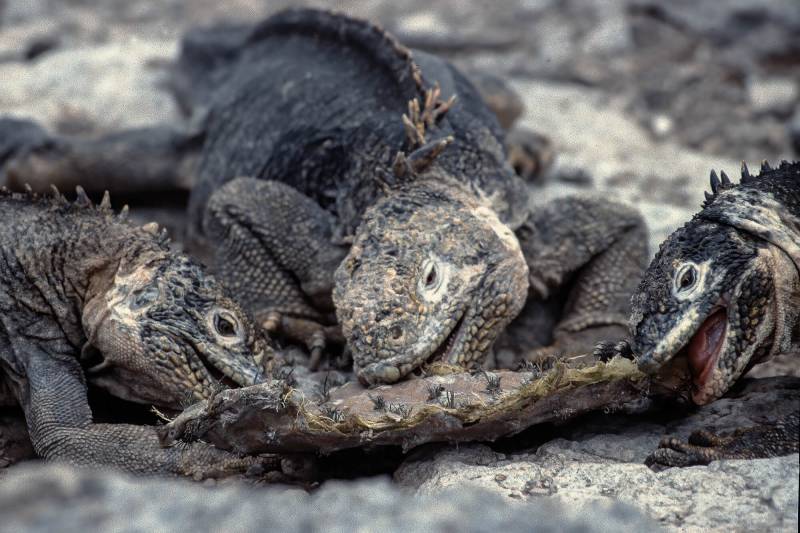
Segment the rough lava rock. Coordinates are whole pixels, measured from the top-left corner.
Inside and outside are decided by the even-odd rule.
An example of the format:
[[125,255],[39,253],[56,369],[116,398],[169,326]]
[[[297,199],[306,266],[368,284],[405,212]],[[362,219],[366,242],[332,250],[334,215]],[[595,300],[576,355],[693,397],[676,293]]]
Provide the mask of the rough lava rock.
[[659,421],[618,416],[597,416],[582,420],[563,433],[566,437],[549,441],[534,451],[523,450],[518,453],[499,453],[484,445],[476,444],[440,450],[421,450],[409,457],[395,474],[395,480],[402,486],[415,489],[417,494],[435,498],[451,487],[481,487],[512,499],[528,501],[554,500],[578,508],[603,500],[623,501],[634,505],[670,529],[706,530],[777,530],[796,531],[798,526],[798,475],[800,471],[800,457],[796,454],[784,457],[745,461],[722,461],[703,466],[667,470],[656,474],[641,463],[656,446],[661,436],[667,434],[685,438],[693,430],[703,428],[724,431],[755,424],[789,411],[800,409],[800,379],[783,377],[749,381],[729,396],[685,416]]
[[63,464],[16,466],[0,483],[0,533],[21,531],[48,532],[56,525],[61,532],[80,532],[96,530],[121,532],[134,531],[258,531],[266,529],[285,532],[350,531],[519,532],[536,531],[597,532],[630,530],[657,531],[657,525],[630,506],[616,502],[600,502],[590,505],[586,514],[578,514],[564,506],[546,500],[523,505],[480,489],[460,488],[442,492],[442,499],[421,498],[400,490],[385,479],[373,479],[356,482],[329,482],[310,495],[302,491],[237,485],[205,487],[179,480],[137,479],[110,471],[82,471]]

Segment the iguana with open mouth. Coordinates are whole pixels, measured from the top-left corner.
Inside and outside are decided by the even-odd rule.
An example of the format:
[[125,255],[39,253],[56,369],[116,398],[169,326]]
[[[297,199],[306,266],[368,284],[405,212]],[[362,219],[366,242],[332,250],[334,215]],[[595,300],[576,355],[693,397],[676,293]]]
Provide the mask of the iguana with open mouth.
[[94,423],[87,395],[88,384],[94,384],[122,399],[175,410],[194,401],[207,399],[225,385],[251,385],[258,382],[273,352],[247,316],[193,260],[169,249],[166,235],[154,224],[135,226],[126,220],[126,208],[118,215],[112,212],[107,194],[100,205],[93,206],[81,188],[74,203],[55,191],[52,196],[11,193],[4,189],[0,193],[0,397],[9,393],[24,412],[29,435],[38,456],[88,466],[111,466],[138,473],[186,475],[198,478],[243,474],[263,461],[254,457],[242,458],[200,443],[185,447],[161,448],[154,426]]
[[[783,162],[777,169],[763,163],[760,174],[752,176],[744,164],[740,184],[733,184],[725,173],[711,173],[711,188],[700,212],[662,244],[633,297],[630,322],[632,342],[610,350],[633,352],[641,369],[652,373],[667,365],[685,364],[690,382],[690,396],[694,403],[702,405],[720,398],[752,367],[776,354],[798,352],[800,346],[800,163]],[[772,426],[742,430],[731,436],[719,437],[707,432],[693,436],[688,444],[667,438],[649,460],[650,464],[666,466],[705,463],[715,459],[753,457],[798,452],[798,415]],[[600,346],[598,355],[610,346]]]

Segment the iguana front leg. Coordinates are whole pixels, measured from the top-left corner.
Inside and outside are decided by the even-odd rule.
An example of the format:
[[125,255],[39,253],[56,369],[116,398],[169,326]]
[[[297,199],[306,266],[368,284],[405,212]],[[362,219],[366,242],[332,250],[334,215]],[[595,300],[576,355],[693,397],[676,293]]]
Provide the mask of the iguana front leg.
[[312,352],[312,361],[318,360],[326,340],[342,341],[334,327],[324,325],[333,309],[331,298],[334,272],[346,253],[344,248],[332,244],[333,216],[311,199],[289,186],[279,182],[246,178],[239,178],[228,183],[213,194],[208,203],[204,223],[207,236],[217,243],[215,263],[218,275],[240,303],[249,309],[266,328],[305,342]]
[[568,197],[555,200],[538,209],[517,232],[530,272],[530,298],[542,301],[559,294],[566,294],[566,300],[555,328],[552,346],[534,353],[534,357],[559,354],[566,355],[578,355],[590,352],[599,340],[620,339],[626,336],[630,298],[645,268],[648,255],[646,226],[641,216],[633,209],[617,203],[580,197]]
[[680,467],[696,465],[706,465],[713,461],[728,459],[748,459],[773,457],[797,453],[800,447],[800,414],[795,412],[774,423],[738,429],[732,432],[720,435],[704,430],[694,431],[686,442],[670,437],[664,438],[659,445],[659,448],[649,455],[645,462],[651,469],[658,471],[671,467]]
[[276,467],[270,461],[252,457],[241,458],[203,443],[194,443],[162,449],[154,427],[119,424],[94,424],[86,393],[86,387],[78,361],[65,354],[50,354],[27,344],[24,362],[26,382],[16,387],[16,393],[23,409],[32,443],[37,454],[41,457],[87,467],[108,466],[139,474],[170,474],[192,477],[196,479],[244,475],[250,471],[257,474]]

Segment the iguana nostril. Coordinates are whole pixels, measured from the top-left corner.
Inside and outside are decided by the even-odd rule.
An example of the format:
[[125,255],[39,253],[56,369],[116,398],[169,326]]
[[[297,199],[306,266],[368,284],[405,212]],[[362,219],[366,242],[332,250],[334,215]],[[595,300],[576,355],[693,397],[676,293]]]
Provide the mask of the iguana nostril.
[[397,326],[393,326],[390,330],[391,337],[395,340],[397,340],[401,338],[403,332],[401,327]]

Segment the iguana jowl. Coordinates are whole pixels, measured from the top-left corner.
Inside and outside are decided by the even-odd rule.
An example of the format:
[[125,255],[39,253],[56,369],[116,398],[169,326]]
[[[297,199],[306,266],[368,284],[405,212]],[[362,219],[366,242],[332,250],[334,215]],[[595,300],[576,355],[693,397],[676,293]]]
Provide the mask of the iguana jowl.
[[94,424],[87,396],[87,383],[92,383],[121,398],[175,409],[189,401],[209,398],[223,381],[244,385],[255,383],[261,373],[259,362],[270,351],[247,317],[190,258],[169,250],[165,235],[153,224],[137,227],[111,212],[107,196],[99,206],[93,206],[80,188],[77,202],[71,203],[58,193],[48,197],[0,191],[0,380],[9,388],[24,412],[30,436],[38,456],[88,466],[112,466],[135,472],[209,476],[243,472],[258,461],[251,458],[243,459],[202,444],[163,449],[153,427],[118,424]]

